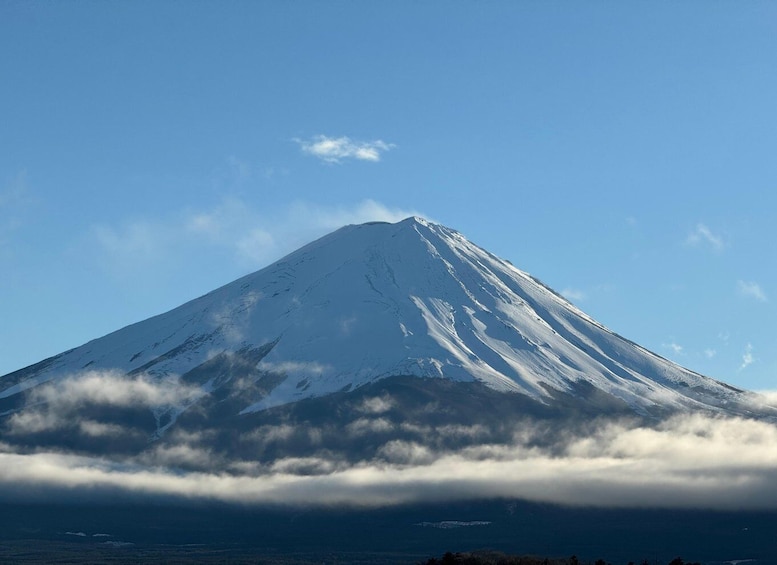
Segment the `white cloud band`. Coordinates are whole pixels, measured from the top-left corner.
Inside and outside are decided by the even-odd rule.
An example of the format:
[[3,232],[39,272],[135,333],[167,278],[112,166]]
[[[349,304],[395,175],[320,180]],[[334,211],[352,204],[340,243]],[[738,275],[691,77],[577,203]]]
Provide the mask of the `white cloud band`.
[[[649,428],[611,422],[586,436],[569,438],[563,447],[543,448],[526,444],[473,446],[455,452],[435,453],[431,448],[397,440],[389,441],[376,460],[349,465],[322,457],[280,459],[263,467],[242,463],[252,473],[232,474],[221,471],[181,473],[160,467],[43,452],[23,454],[0,445],[0,493],[49,490],[90,493],[113,492],[209,499],[246,503],[381,506],[412,502],[508,497],[563,504],[608,507],[663,507],[668,508],[777,509],[777,425],[745,419],[719,419],[697,415],[674,418],[659,426]],[[165,453],[167,458],[182,456],[208,462],[209,456],[204,450],[183,448]]]

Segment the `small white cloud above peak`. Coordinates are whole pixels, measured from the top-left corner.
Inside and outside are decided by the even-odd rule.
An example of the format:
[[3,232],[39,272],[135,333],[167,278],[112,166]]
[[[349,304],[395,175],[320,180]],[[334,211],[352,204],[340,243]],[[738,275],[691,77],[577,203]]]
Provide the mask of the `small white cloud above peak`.
[[698,223],[695,228],[688,235],[685,240],[685,245],[696,247],[702,245],[707,245],[716,251],[722,251],[725,246],[724,240],[721,236],[714,233],[703,223]]
[[329,163],[339,163],[346,159],[351,159],[375,162],[380,161],[382,153],[386,152],[396,147],[396,145],[382,140],[362,141],[353,140],[347,136],[331,137],[324,135],[318,135],[306,140],[295,138],[294,141],[298,143],[304,153],[318,158]]
[[737,288],[740,295],[755,299],[761,302],[767,302],[768,300],[766,294],[758,283],[753,281],[749,281],[737,280]]

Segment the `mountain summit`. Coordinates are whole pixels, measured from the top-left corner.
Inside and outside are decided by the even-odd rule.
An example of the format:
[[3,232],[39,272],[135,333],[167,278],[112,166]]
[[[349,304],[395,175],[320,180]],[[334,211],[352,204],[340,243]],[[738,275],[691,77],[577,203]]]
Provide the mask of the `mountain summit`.
[[184,399],[156,405],[157,433],[164,432],[182,412],[208,398],[228,399],[236,414],[245,415],[304,400],[355,390],[393,376],[480,383],[493,391],[519,395],[548,406],[560,396],[568,399],[595,394],[643,415],[677,409],[737,410],[747,393],[683,368],[608,330],[535,278],[481,248],[456,231],[415,216],[394,224],[378,222],[346,226],[305,246],[269,266],[181,306],[0,378],[0,413],[11,414],[20,409],[34,389],[88,373],[108,371],[117,378],[143,377],[148,383],[176,379],[189,387]]

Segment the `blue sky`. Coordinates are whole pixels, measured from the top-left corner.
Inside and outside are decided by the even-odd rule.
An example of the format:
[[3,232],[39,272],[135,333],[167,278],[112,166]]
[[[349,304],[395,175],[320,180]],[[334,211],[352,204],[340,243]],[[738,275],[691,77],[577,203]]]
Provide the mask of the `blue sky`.
[[267,264],[309,240],[348,223],[421,214],[453,228],[569,296],[576,304],[616,332],[701,373],[750,389],[777,389],[776,260],[777,160],[777,4],[768,2],[217,2],[0,2],[0,350],[1,375],[176,306]]

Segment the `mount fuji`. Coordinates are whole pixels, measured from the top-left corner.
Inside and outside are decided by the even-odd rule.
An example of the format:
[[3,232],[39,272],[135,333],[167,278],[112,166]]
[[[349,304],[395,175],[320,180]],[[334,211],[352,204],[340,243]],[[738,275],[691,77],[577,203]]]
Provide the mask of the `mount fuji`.
[[[247,431],[272,422],[324,419],[343,427],[355,423],[360,414],[394,414],[396,420],[440,418],[447,413],[447,423],[506,421],[530,413],[626,414],[648,419],[679,411],[703,411],[712,414],[774,417],[775,410],[753,400],[753,394],[687,370],[610,331],[535,278],[465,239],[459,232],[414,216],[394,224],[378,222],[346,226],[305,246],[269,266],[171,310],[0,378],[0,422],[5,422],[4,440],[31,445],[62,443],[86,451],[107,448],[98,439],[111,436],[110,449],[139,451],[179,430],[208,430],[240,452],[228,429]],[[373,419],[370,432],[382,431]]]

